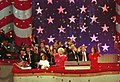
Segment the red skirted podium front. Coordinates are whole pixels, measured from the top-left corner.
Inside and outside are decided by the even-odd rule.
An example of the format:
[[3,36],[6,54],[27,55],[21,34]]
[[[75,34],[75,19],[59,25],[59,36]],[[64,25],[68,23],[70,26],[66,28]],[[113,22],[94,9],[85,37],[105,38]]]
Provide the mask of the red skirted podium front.
[[25,69],[23,70],[19,68],[15,65],[14,65],[12,70],[13,74],[13,78],[14,82],[120,82],[120,63],[105,63],[107,64],[103,63],[99,63],[98,66],[99,64],[98,68],[93,69],[81,70],[65,70],[64,67],[60,67],[52,66],[48,69]]
[[28,73],[57,73],[72,74],[80,74],[95,73],[101,72],[112,71],[120,71],[120,63],[106,63],[108,64],[103,63],[99,63],[99,64],[98,68],[91,69],[85,70],[65,70],[64,67],[60,67],[52,66],[50,68],[46,69],[23,69],[23,70],[19,68],[15,65],[14,65],[12,70],[13,74]]

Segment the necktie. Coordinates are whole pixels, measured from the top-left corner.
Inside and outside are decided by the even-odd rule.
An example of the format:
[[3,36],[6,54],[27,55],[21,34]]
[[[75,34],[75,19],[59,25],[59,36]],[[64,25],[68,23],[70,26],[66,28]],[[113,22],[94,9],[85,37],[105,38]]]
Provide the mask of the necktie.
[[30,64],[30,53],[28,59],[28,64]]
[[83,61],[85,61],[85,55],[83,51],[82,55],[83,53]]

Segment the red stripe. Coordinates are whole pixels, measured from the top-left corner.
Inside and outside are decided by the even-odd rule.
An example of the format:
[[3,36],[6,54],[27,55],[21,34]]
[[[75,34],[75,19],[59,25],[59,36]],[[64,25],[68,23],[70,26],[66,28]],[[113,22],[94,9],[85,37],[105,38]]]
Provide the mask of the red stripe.
[[14,2],[15,9],[16,8],[20,10],[25,10],[30,9],[32,5],[32,1],[30,0],[23,1],[17,0],[13,0]]
[[2,0],[0,3],[0,10],[1,10],[7,7],[7,6],[11,5],[11,2],[8,0],[6,3],[6,0]]
[[13,14],[5,17],[1,20],[0,21],[0,28],[1,28],[6,25],[13,22],[12,18],[13,16]]
[[116,14],[116,20],[120,25],[120,15]]
[[115,41],[120,41],[120,33],[116,31],[116,36]]
[[[10,36],[10,32],[14,33],[13,32],[13,31],[14,30],[7,32],[9,33],[4,34],[8,37]],[[13,34],[13,36],[14,36],[14,35]]]
[[28,38],[21,38],[15,35],[14,38],[15,36],[15,43],[20,46],[23,41],[26,45],[27,44],[30,45],[31,43],[29,36]]
[[[16,9],[21,10],[27,10],[31,8],[32,6],[32,1],[30,0],[23,1],[17,0],[13,0],[14,4],[13,4]],[[15,17],[15,15],[13,19],[15,19],[13,21],[15,25],[19,28],[24,29],[28,28],[30,25],[28,25],[32,23],[32,15],[30,18],[23,20],[20,19]],[[31,44],[30,38],[28,37],[29,38],[24,38],[18,37],[15,33],[15,42],[18,46],[19,45],[23,42],[26,44]]]
[[[118,31],[117,33],[117,29],[116,32],[115,37],[116,35],[115,41],[118,41],[116,42],[120,41],[120,33]],[[120,15],[116,14],[116,20],[120,25]],[[120,0],[116,0],[116,2],[120,7]],[[120,28],[119,26],[118,28]],[[117,11],[116,10],[116,12],[117,12]]]
[[119,6],[120,4],[120,0],[116,0],[116,2]]
[[14,16],[13,17],[13,21],[14,23],[18,28],[25,29],[31,26],[29,25],[32,24],[32,15],[30,18],[23,20],[21,20],[17,18]]

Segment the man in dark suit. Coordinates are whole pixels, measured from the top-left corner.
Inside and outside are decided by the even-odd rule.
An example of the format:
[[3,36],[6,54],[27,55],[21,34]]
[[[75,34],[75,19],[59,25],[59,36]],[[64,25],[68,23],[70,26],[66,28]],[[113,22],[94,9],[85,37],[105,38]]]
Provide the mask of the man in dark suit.
[[29,46],[27,46],[26,49],[25,54],[27,55],[25,55],[23,60],[28,62],[28,65],[29,63],[32,68],[36,68],[37,67],[36,62],[38,62],[37,58],[39,58],[35,56],[38,56],[32,51],[31,51]]
[[76,48],[73,43],[70,47],[70,48],[67,55],[68,59],[68,61],[78,61],[78,53],[76,52]]
[[8,41],[7,40],[3,40],[3,42],[1,44],[0,50],[0,54],[2,59],[7,59],[11,58],[11,55],[7,47],[8,47]]
[[79,61],[89,61],[89,57],[88,56],[89,54],[86,50],[87,46],[84,45],[84,43],[81,47],[81,53],[80,51],[78,55],[79,57]]
[[45,42],[40,42],[40,46],[39,47],[38,52],[41,58],[44,53],[46,55],[46,59],[50,62],[51,57],[49,53],[47,52],[49,52],[47,47],[45,46]]

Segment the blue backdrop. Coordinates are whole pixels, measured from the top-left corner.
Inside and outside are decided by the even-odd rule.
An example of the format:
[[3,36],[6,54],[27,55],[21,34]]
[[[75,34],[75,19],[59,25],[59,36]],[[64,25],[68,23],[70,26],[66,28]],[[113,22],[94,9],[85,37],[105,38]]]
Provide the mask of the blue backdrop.
[[88,46],[88,51],[91,49],[89,48],[95,44],[100,43],[101,43],[101,53],[104,54],[110,54],[117,53],[117,52],[114,48],[114,43],[115,25],[115,18],[114,18],[116,13],[115,10],[115,1],[113,0],[33,0],[32,5],[33,11],[32,9],[33,17],[33,26],[34,34],[38,37],[38,41],[40,41],[40,39],[44,39],[47,45],[52,45],[55,40],[58,40],[62,42],[63,43],[70,38],[74,38],[73,39],[76,45],[76,47],[78,47],[83,44],[86,44],[84,45]]

